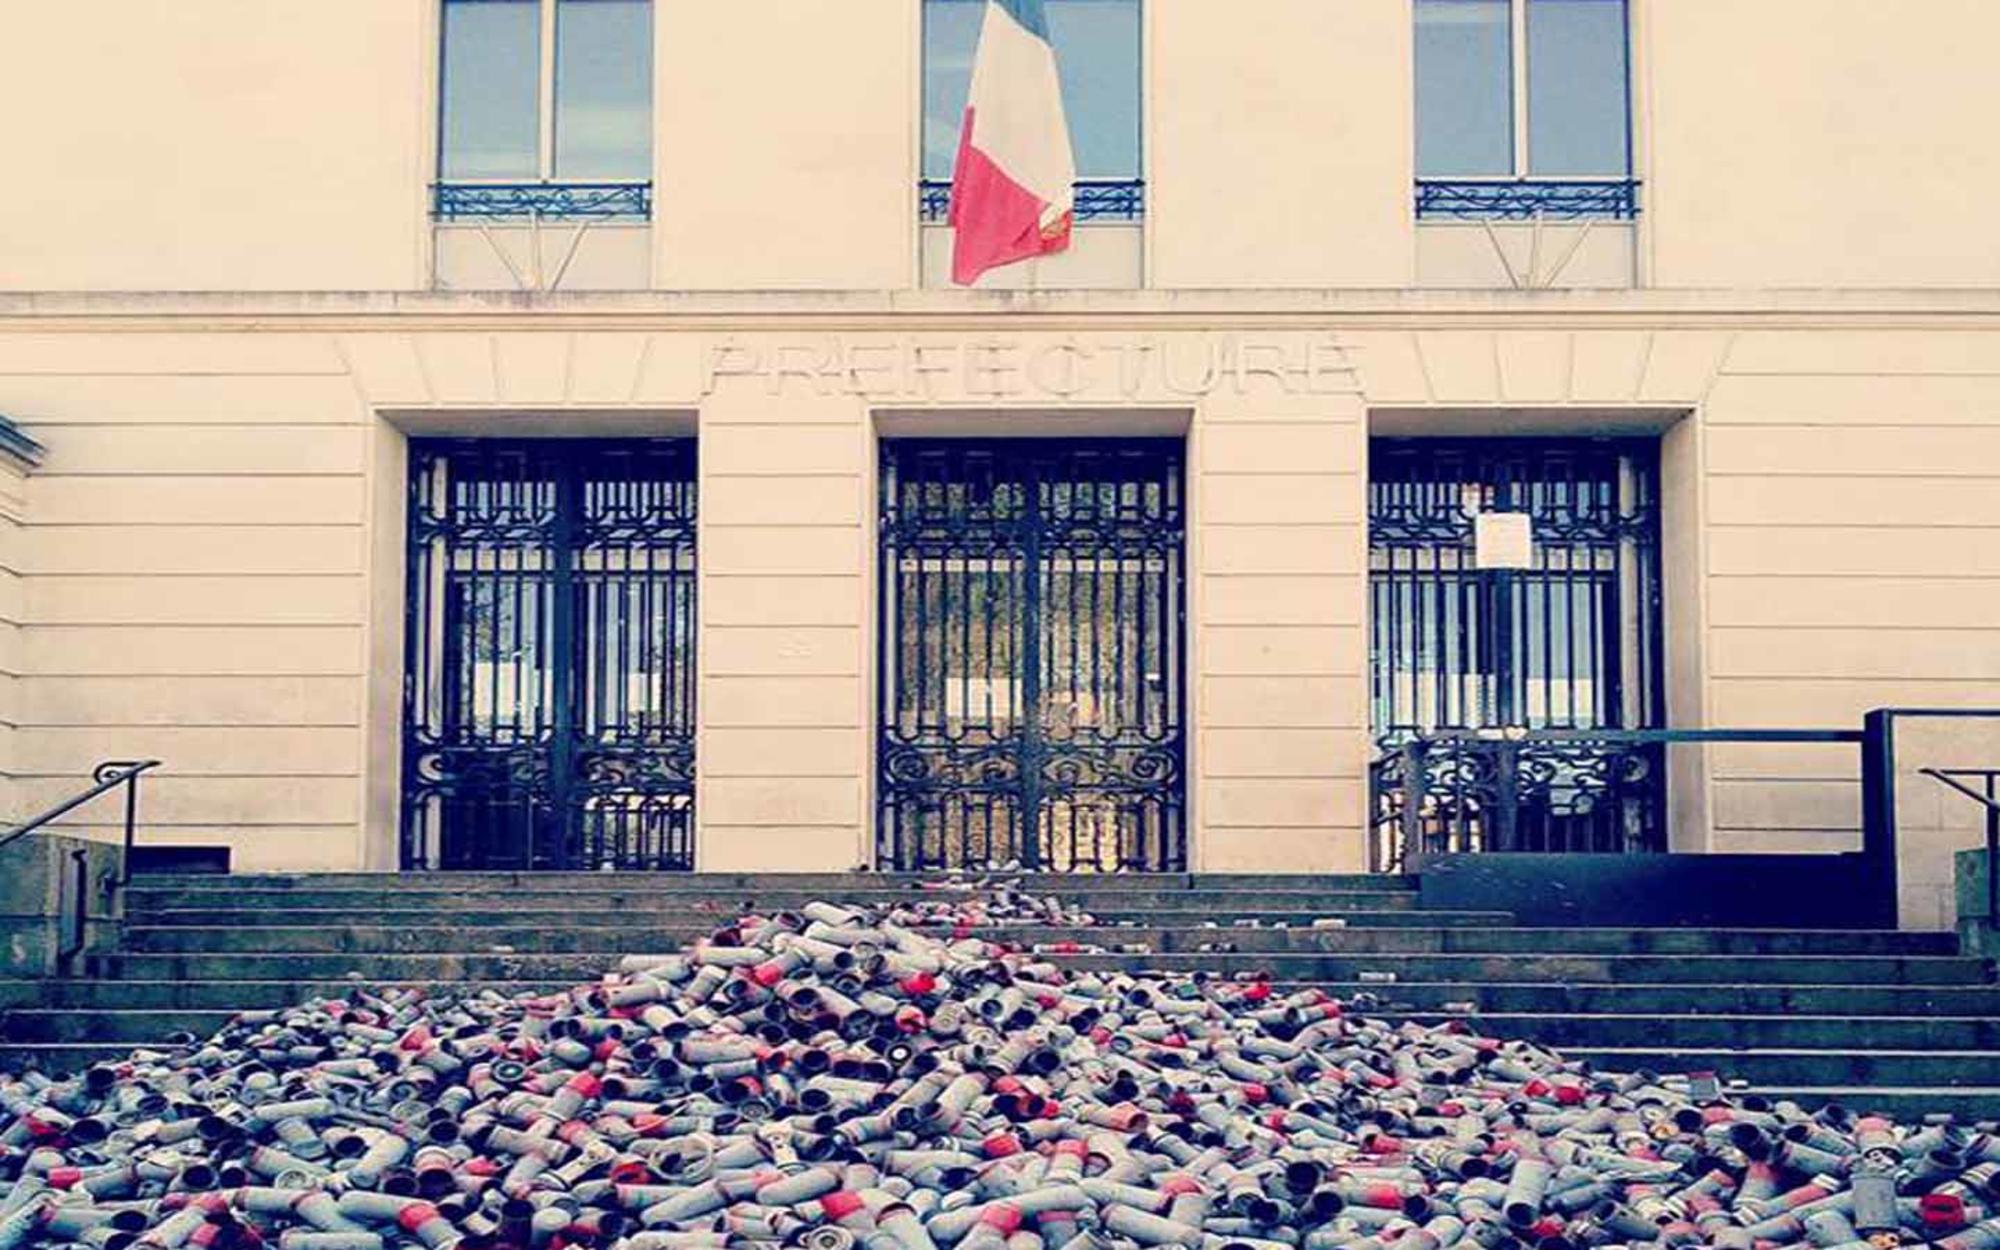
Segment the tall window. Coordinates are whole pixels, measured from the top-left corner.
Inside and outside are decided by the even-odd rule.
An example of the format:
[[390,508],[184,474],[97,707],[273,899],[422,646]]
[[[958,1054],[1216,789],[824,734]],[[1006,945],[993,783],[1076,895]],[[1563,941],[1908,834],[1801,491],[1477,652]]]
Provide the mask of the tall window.
[[[1078,219],[1139,217],[1141,209],[1141,0],[1043,0],[1051,38],[1055,50],[1079,180],[1076,211]],[[926,217],[943,218],[986,0],[924,0],[923,147],[924,204]]]
[[[1457,199],[1431,200],[1430,207],[1448,212],[1451,204],[1486,203],[1497,216],[1530,215],[1538,208],[1553,208],[1562,215],[1630,216],[1632,209],[1627,0],[1415,0],[1416,154],[1420,215],[1426,209],[1425,183]],[[1541,184],[1501,189],[1491,185],[1500,182]]]
[[652,13],[650,0],[443,0],[438,210],[441,216],[506,214],[509,204],[520,212],[567,216],[645,215],[652,164]]

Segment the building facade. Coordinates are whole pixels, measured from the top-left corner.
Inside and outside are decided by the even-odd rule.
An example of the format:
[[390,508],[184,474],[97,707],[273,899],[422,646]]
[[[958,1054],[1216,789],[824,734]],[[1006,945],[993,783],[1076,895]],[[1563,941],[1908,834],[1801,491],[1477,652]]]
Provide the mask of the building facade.
[[[20,430],[5,491],[4,770],[16,814],[63,798],[100,759],[153,757],[141,844],[225,849],[238,870],[519,864],[821,870],[1018,860],[1051,867],[1325,871],[1394,863],[1378,832],[1402,744],[1439,735],[1678,728],[1854,728],[1871,707],[2000,708],[2000,251],[1993,7],[1978,0],[1048,0],[1082,177],[1074,248],[959,291],[945,283],[950,152],[977,6],[966,0],[352,0],[338,5],[93,0],[36,8],[1,81],[17,174],[0,205],[0,409]],[[1532,836],[1548,847],[1837,851],[1859,837],[1852,749],[1808,743],[1598,745],[1547,763]],[[1905,919],[1941,923],[1951,846],[1973,820],[1927,792],[1906,811]],[[1993,763],[2000,737],[1968,721],[1914,764]]]

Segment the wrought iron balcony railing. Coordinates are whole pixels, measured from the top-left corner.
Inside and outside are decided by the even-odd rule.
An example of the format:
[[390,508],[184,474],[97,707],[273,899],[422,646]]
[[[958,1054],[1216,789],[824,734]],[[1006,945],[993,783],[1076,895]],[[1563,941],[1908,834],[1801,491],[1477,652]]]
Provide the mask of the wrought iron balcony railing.
[[1416,213],[1419,220],[1634,220],[1639,214],[1638,191],[1641,183],[1631,179],[1418,179],[1415,188]]
[[[1139,179],[1080,179],[1074,185],[1074,219],[1078,222],[1138,222],[1144,217],[1144,181]],[[919,183],[919,219],[928,224],[942,224],[948,220],[951,195],[951,181],[927,179]]]
[[1532,852],[1574,854],[1660,853],[1668,850],[1667,796],[1668,750],[1675,746],[1719,743],[1866,746],[1865,731],[1821,729],[1518,729],[1441,731],[1380,744],[1381,753],[1371,766],[1371,868],[1404,872],[1427,856],[1474,853]]
[[511,219],[644,221],[651,219],[652,183],[639,182],[443,182],[433,185],[433,218],[440,221]]

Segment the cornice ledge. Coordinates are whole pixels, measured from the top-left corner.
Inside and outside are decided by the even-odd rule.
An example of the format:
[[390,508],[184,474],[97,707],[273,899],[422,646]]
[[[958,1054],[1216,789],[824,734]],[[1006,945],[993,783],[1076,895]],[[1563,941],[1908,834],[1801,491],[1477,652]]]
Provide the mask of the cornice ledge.
[[1864,324],[1887,321],[2000,322],[2000,289],[1682,289],[1535,291],[1340,289],[1223,289],[1092,291],[785,291],[507,292],[0,292],[0,330],[147,328],[297,329],[393,324],[434,326],[585,325],[657,328],[802,324],[884,324],[1125,323],[1427,325],[1514,323]]

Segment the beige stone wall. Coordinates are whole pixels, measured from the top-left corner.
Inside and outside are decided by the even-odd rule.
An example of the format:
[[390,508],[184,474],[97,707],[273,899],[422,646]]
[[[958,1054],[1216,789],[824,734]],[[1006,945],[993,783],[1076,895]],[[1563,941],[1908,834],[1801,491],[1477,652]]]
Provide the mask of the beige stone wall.
[[1887,5],[1868,0],[1642,0],[1637,4],[1637,108],[1647,283],[1667,287],[1990,287],[2000,282],[2000,239],[1991,228],[1990,202],[2000,182],[2000,151],[1978,135],[1999,99],[1987,51],[2000,36],[2000,10],[1985,0],[1923,0],[1921,4]]
[[1152,284],[1163,287],[1409,286],[1414,275],[1411,19],[1408,0],[1235,0],[1151,0],[1146,142]]
[[[21,570],[17,730],[18,806],[35,810],[80,789],[99,760],[158,756],[170,767],[146,783],[144,813],[151,840],[236,847],[242,865],[352,866],[355,860],[362,731],[365,415],[337,345],[325,335],[224,333],[0,334],[0,405],[48,450],[26,483],[26,518],[12,563]],[[100,804],[82,814],[81,827],[108,834],[116,812]]]
[[[2000,380],[1992,374],[2000,337],[1989,330],[1928,333],[1772,331],[1733,337],[1704,405],[1707,496],[1709,716],[1721,725],[1855,726],[1873,706],[2000,707]],[[1731,749],[1714,752],[1715,845],[1720,849],[1820,849],[1858,845],[1859,791],[1850,763],[1839,749]]]
[[19,736],[21,678],[25,661],[22,624],[24,592],[23,569],[24,550],[25,480],[29,466],[10,455],[0,457],[0,821],[17,821],[31,814],[23,809]]
[[827,394],[797,381],[773,395],[762,385],[740,384],[713,396],[701,409],[700,642],[697,711],[700,722],[697,858],[705,869],[758,868],[781,859],[803,870],[843,870],[871,861],[867,812],[872,714],[867,651],[873,614],[868,587],[873,554],[871,436],[867,408],[854,397]]
[[[69,0],[10,13],[10,57],[0,78],[0,111],[34,124],[14,127],[8,195],[0,203],[0,290],[412,290],[432,283],[426,192],[434,170],[437,0],[353,0],[331,7],[253,0]],[[1632,240],[1622,228],[1587,241],[1563,285],[1622,285],[1635,267],[1639,284],[1670,288],[1985,287],[2000,282],[2000,242],[1987,220],[2000,185],[2000,155],[1985,134],[1996,103],[1987,51],[2000,39],[2000,11],[1985,0],[1929,0],[1914,8],[1864,0],[1633,0],[1635,137],[1645,210]],[[1161,288],[1487,286],[1505,283],[1483,231],[1431,230],[1420,255],[1412,219],[1412,24],[1407,0],[1146,0],[1146,281]],[[674,289],[907,289],[918,285],[915,192],[920,69],[919,0],[735,0],[656,5],[656,210],[649,267],[590,243],[577,279]],[[446,277],[511,289],[514,280],[465,239],[446,238]]]
[[411,289],[423,285],[430,136],[433,132],[435,38],[427,0],[347,0],[332,6],[249,0],[66,0],[62,3],[10,6],[0,67],[0,116],[8,116],[10,175],[0,205],[0,290],[184,290]]
[[1195,503],[1189,608],[1194,634],[1194,729],[1191,766],[1197,868],[1210,871],[1357,871],[1365,868],[1366,586],[1365,411],[1352,374],[1329,376],[1326,392],[1305,395],[1223,389],[1202,402],[1190,440],[1190,475]]
[[[0,408],[49,449],[25,484],[18,532],[0,526],[0,653],[17,808],[72,791],[98,759],[157,754],[169,767],[148,786],[147,840],[232,845],[241,868],[394,864],[404,432],[699,433],[702,440],[701,866],[845,868],[868,857],[872,816],[875,441],[885,434],[1177,432],[1188,436],[1192,839],[1203,868],[1346,868],[1360,864],[1366,755],[1363,484],[1369,423],[1444,433],[1666,429],[1671,713],[1681,726],[1854,726],[1870,706],[2000,706],[2000,387],[2000,309],[1912,312],[1909,300],[1641,297],[1173,296],[1042,296],[1017,313],[968,296],[818,298],[805,314],[779,296],[649,304],[576,296],[521,313],[475,301],[180,300],[173,309],[94,301],[0,307]],[[1843,748],[1720,748],[1678,764],[1676,845],[1689,849],[1839,849],[1855,842],[1854,761]]]
[[733,0],[726,4],[656,3],[655,286],[670,289],[895,289],[915,286],[918,64],[918,0]]

